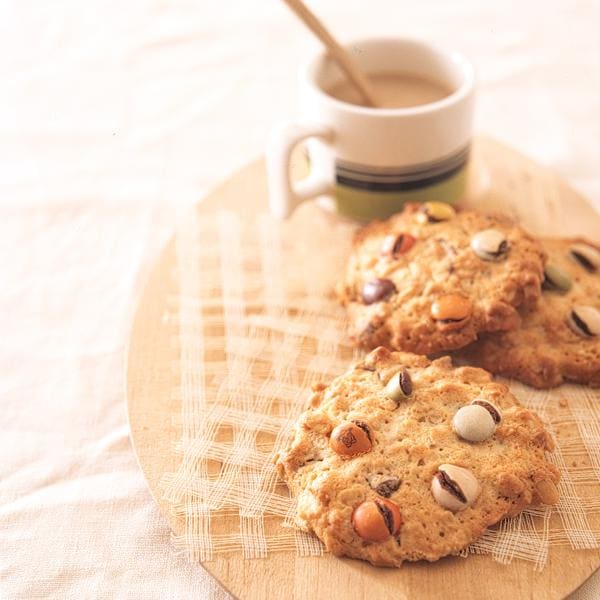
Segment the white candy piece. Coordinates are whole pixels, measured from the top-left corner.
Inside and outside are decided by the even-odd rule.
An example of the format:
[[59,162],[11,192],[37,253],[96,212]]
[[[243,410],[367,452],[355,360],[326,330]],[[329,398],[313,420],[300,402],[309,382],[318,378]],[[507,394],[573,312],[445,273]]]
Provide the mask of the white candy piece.
[[473,236],[471,243],[471,247],[477,256],[483,260],[492,261],[501,259],[505,255],[508,248],[508,243],[504,234],[498,230],[492,229],[488,229],[479,232]]
[[436,501],[443,507],[454,512],[462,510],[473,504],[481,492],[481,486],[472,472],[464,468],[449,464],[443,464],[438,467],[438,471],[432,479],[431,488],[432,493]]
[[577,243],[570,246],[570,251],[576,260],[581,263],[583,258],[586,268],[591,269],[593,271],[600,269],[600,251],[589,245],[582,243]]
[[[589,335],[596,336],[600,335],[600,310],[594,307],[585,305],[577,305],[573,307],[572,311],[567,320],[568,324],[574,332],[580,335],[589,336]],[[584,325],[585,329],[584,331],[574,318],[575,316]]]
[[496,424],[493,417],[487,409],[480,405],[472,404],[460,408],[455,414],[452,422],[453,428],[457,435],[463,439],[470,442],[480,442],[485,440],[492,436],[496,428]]

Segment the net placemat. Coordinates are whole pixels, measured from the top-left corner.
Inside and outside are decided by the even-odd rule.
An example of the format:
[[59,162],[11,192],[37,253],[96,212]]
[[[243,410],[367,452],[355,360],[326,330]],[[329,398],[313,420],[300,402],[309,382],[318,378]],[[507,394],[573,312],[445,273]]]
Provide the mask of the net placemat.
[[[206,561],[218,554],[241,551],[247,559],[264,557],[275,551],[292,551],[302,556],[323,554],[323,545],[313,536],[299,531],[293,524],[294,502],[276,473],[272,458],[289,441],[294,420],[305,407],[311,384],[338,376],[360,355],[345,336],[345,315],[332,296],[332,288],[349,248],[352,227],[312,205],[304,205],[289,222],[280,223],[263,213],[245,221],[235,212],[222,211],[208,215],[189,214],[176,233],[177,263],[171,287],[179,292],[170,297],[166,317],[173,329],[173,342],[179,350],[179,386],[172,392],[182,407],[176,418],[183,432],[175,450],[182,456],[178,471],[164,475],[161,485],[174,513],[185,519],[185,533],[174,537],[174,545],[192,559]],[[574,549],[600,548],[600,496],[600,391],[570,384],[553,391],[536,391],[515,382],[510,387],[523,404],[539,413],[555,441],[557,450],[549,457],[562,472],[560,502],[555,508],[535,507],[490,529],[463,553],[484,553],[505,564],[516,558],[532,561],[537,570],[544,568],[551,545],[568,544]]]

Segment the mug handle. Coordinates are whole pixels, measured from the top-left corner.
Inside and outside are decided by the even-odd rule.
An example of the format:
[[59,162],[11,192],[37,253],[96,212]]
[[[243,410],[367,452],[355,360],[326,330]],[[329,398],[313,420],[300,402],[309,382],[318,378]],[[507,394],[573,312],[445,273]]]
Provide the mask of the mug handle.
[[292,151],[302,141],[313,136],[327,142],[331,142],[333,138],[333,132],[328,126],[317,124],[283,123],[273,130],[268,144],[266,161],[270,208],[273,215],[281,220],[287,218],[301,202],[326,193],[331,189],[330,183],[321,175],[314,172],[295,184],[290,179],[289,167]]

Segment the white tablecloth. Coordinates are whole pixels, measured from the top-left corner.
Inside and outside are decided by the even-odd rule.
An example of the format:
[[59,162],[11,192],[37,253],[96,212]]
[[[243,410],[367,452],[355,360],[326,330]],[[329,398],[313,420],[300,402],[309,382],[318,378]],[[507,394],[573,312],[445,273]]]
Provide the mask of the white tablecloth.
[[[221,598],[225,594],[203,570],[173,555],[167,526],[149,495],[128,441],[124,389],[125,352],[133,311],[145,278],[179,211],[197,201],[213,184],[261,153],[271,123],[294,114],[297,68],[316,45],[279,2],[143,0],[34,1],[10,0],[0,3],[0,269],[1,293],[0,380],[0,598]],[[326,0],[310,3],[343,40],[382,34],[420,36],[463,51],[475,61],[481,78],[476,127],[553,166],[600,207],[600,177],[597,147],[600,134],[599,3],[563,1],[482,3],[478,0],[409,2]],[[594,586],[578,598],[597,598],[600,594],[600,577]]]

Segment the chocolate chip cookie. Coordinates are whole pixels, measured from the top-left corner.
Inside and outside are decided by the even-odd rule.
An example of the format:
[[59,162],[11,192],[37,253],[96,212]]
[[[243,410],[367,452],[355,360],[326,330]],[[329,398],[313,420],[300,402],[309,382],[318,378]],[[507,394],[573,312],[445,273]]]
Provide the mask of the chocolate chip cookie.
[[519,323],[518,306],[534,306],[540,296],[545,258],[543,249],[539,242],[504,217],[486,215],[471,211],[456,212],[448,205],[434,202],[421,205],[408,205],[403,212],[384,222],[375,222],[358,232],[343,279],[336,288],[337,294],[349,313],[351,337],[367,350],[379,345],[424,354],[459,348],[475,340],[479,332],[514,329]]
[[328,386],[316,385],[308,408],[299,419],[291,445],[275,459],[278,470],[297,499],[296,523],[304,530],[314,532],[334,555],[360,558],[377,565],[400,566],[403,561],[434,560],[457,553],[479,537],[487,527],[507,516],[514,516],[531,503],[555,503],[558,499],[558,470],[546,460],[546,451],[552,450],[553,442],[536,415],[519,404],[505,385],[493,381],[488,373],[475,367],[453,367],[449,356],[432,361],[424,357],[379,347]]
[[513,331],[481,335],[478,341],[459,352],[459,355],[495,373],[518,379],[537,388],[550,388],[568,381],[600,386],[600,248],[582,239],[544,239],[542,243],[548,255],[542,296],[536,308],[522,311],[521,326]]

